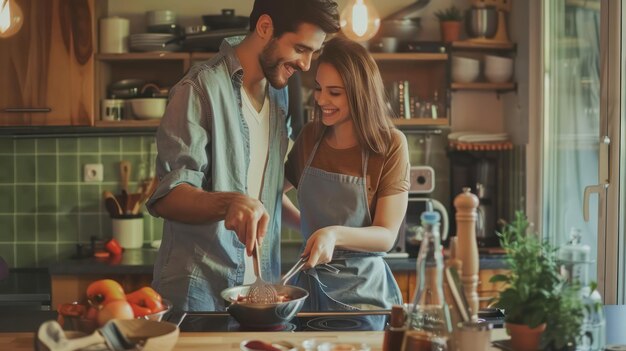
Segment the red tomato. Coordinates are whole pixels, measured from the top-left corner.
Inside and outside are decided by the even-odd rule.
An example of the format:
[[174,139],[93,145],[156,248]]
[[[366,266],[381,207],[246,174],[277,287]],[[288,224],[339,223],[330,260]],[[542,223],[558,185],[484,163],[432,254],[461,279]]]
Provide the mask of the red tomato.
[[86,314],[87,308],[85,305],[78,304],[76,303],[71,303],[73,304],[65,303],[67,304],[62,304],[58,306],[57,312],[61,315],[66,316],[77,317],[81,317]]
[[105,305],[98,311],[97,320],[99,325],[102,326],[107,322],[112,319],[133,319],[134,315],[133,311],[130,305],[127,301],[123,300],[117,300],[109,302]]
[[97,318],[98,313],[98,309],[92,306],[91,305],[87,311],[85,318],[91,320],[96,320]]
[[133,303],[130,303],[132,309],[135,317],[143,317],[145,316],[153,313],[150,308],[141,306],[137,304]]
[[120,284],[115,281],[111,279],[102,279],[104,280],[93,281],[88,287],[86,292],[88,299],[94,306],[105,305],[113,301],[120,300],[125,300],[125,294],[123,289]]

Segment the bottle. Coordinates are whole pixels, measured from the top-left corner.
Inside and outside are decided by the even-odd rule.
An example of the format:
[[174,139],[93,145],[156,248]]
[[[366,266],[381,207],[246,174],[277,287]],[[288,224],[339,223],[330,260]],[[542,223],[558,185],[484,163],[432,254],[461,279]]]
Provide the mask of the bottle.
[[576,345],[576,351],[601,351],[605,349],[606,335],[606,325],[602,299],[600,294],[595,288],[595,286],[584,286],[581,291],[584,306],[584,315],[581,336],[581,342]]
[[393,305],[392,307],[389,325],[385,329],[383,345],[383,351],[400,351],[401,349],[405,331],[405,315],[403,307],[399,305]]
[[[408,325],[403,346],[405,351],[421,350],[421,348],[411,348],[411,345],[417,345],[422,343],[414,343],[412,339],[423,340],[423,333],[428,334],[428,339],[432,344],[432,350],[442,351],[447,350],[447,343],[452,331],[451,319],[449,310],[444,297],[443,288],[443,280],[444,264],[439,232],[440,220],[440,214],[434,211],[424,211],[421,216],[421,220],[424,233],[417,260],[417,285],[412,308],[409,308]],[[416,334],[420,338],[415,338]]]
[[570,231],[570,237],[568,242],[559,251],[559,259],[561,266],[561,274],[565,277],[567,282],[579,284],[586,287],[589,283],[588,274],[588,267],[591,262],[590,259],[590,246],[582,243],[582,235],[580,229],[572,227]]

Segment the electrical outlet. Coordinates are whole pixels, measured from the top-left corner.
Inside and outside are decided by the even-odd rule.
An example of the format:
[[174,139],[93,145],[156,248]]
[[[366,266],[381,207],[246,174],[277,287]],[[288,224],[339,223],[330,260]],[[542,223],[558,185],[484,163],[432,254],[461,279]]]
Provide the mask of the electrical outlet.
[[414,194],[426,194],[430,193],[434,190],[435,182],[435,172],[433,168],[429,166],[413,166],[410,170],[410,184],[409,193]]
[[84,182],[102,182],[103,180],[103,165],[101,164],[85,164],[84,169]]

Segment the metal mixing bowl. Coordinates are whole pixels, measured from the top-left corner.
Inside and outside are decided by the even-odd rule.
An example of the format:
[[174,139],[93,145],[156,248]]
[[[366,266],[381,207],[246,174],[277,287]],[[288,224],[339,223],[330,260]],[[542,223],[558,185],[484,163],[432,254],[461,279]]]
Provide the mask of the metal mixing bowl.
[[498,15],[495,7],[486,7],[480,8],[476,7],[472,7],[466,11],[466,30],[469,36],[473,38],[492,38],[496,33],[498,21]]
[[285,294],[291,298],[289,301],[276,303],[264,304],[244,303],[232,303],[239,296],[246,296],[251,285],[246,285],[228,288],[222,291],[221,296],[229,305],[226,310],[243,326],[257,329],[276,328],[289,322],[300,310],[309,294],[306,290],[298,287],[286,285],[273,285],[279,294]]

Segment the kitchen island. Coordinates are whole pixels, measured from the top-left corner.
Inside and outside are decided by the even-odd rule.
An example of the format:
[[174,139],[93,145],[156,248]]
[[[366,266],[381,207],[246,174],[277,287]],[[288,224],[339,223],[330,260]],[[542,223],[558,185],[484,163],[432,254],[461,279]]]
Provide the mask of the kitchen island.
[[[325,342],[359,344],[364,343],[368,345],[372,351],[381,351],[384,332],[353,331],[355,332],[248,332],[190,333],[181,333],[174,349],[191,351],[198,350],[240,351],[240,342],[247,340],[261,340],[267,342],[285,341],[297,346],[299,351],[305,349],[301,347],[303,341],[313,339],[319,342]],[[33,350],[34,339],[34,333],[0,333],[0,350],[25,351]],[[492,340],[498,340],[507,339],[505,330],[499,329],[492,332]],[[491,346],[488,351],[500,350]]]
[[[382,350],[382,346],[384,331],[352,331],[346,332],[328,331],[303,331],[239,332],[231,331],[227,332],[181,332],[174,350],[240,350],[239,344],[245,340],[261,340],[267,342],[287,341],[300,347],[304,340],[315,339],[319,342],[366,343],[370,346],[372,351]],[[606,321],[606,345],[626,344],[626,335],[623,331],[623,327],[626,323],[626,305],[605,305],[604,309]],[[34,332],[0,332],[0,350],[24,351],[33,350]],[[492,341],[509,339],[504,329],[493,329],[491,336]],[[39,314],[40,322],[51,318],[53,312],[49,311],[28,314],[31,316]],[[7,317],[6,311],[0,310],[0,317]],[[492,346],[488,351],[499,350]]]

